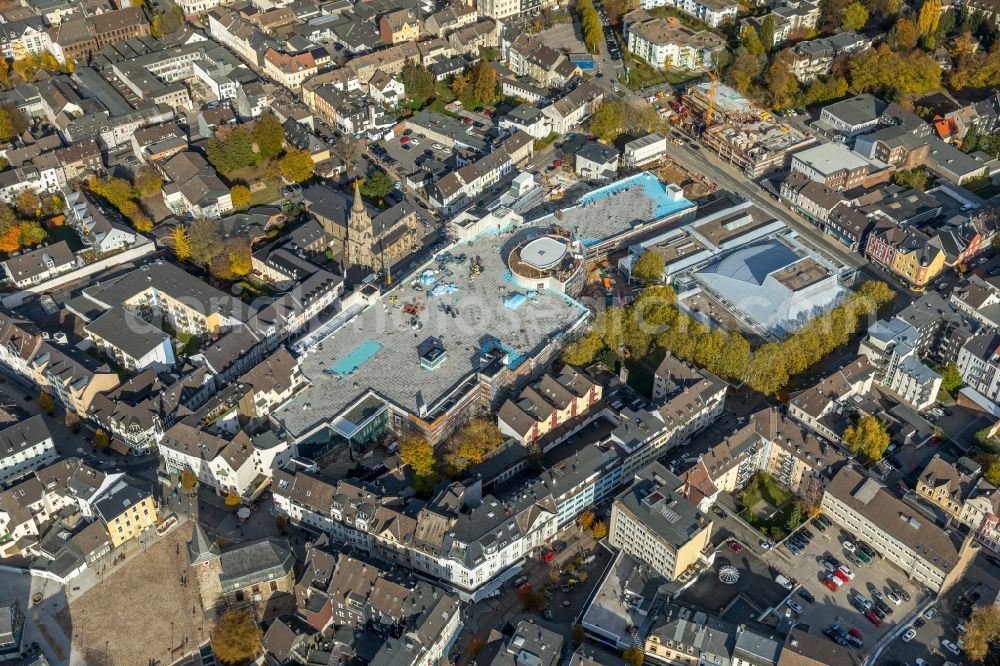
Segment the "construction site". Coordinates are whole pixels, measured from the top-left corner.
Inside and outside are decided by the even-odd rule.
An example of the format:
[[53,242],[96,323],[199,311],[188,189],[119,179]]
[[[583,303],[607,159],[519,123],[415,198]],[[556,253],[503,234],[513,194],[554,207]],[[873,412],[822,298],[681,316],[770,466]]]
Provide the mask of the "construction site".
[[683,122],[688,121],[696,133],[700,134],[703,144],[737,167],[749,178],[756,179],[789,167],[791,154],[817,143],[815,137],[780,120],[766,110],[761,108],[732,88],[717,81],[713,75],[712,80],[690,86],[675,107]]

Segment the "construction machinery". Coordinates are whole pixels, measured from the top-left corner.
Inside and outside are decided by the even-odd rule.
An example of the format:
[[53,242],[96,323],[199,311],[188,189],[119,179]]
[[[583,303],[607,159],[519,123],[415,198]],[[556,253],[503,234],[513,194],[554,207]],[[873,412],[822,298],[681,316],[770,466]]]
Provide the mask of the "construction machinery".
[[707,104],[704,116],[704,124],[706,129],[712,125],[712,118],[714,111],[714,99],[719,81],[717,75],[712,71],[706,68],[704,70],[711,82],[706,95]]

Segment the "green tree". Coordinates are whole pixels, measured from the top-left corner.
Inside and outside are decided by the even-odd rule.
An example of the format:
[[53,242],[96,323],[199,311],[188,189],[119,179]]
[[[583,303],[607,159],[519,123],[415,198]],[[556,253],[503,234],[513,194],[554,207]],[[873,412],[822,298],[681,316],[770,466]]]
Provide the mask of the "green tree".
[[769,53],[775,47],[775,19],[773,13],[768,13],[761,22],[761,27],[759,39],[765,53]]
[[248,129],[245,125],[238,125],[230,129],[224,129],[217,131],[215,136],[209,139],[206,148],[207,161],[220,173],[227,174],[242,168],[255,164],[260,160],[260,156],[254,149],[254,142]]
[[373,199],[381,199],[393,190],[394,184],[390,176],[384,171],[380,169],[373,169],[367,176],[361,185],[360,190],[363,195]]
[[798,96],[799,88],[797,78],[792,74],[785,51],[780,56],[775,58],[769,67],[765,78],[772,101],[772,107],[776,110],[784,110],[796,106],[799,101]]
[[845,11],[842,26],[844,30],[855,31],[862,29],[868,21],[869,15],[869,11],[864,5],[856,1],[849,4]]
[[231,186],[230,191],[231,199],[233,208],[237,210],[242,210],[249,207],[252,198],[252,194],[249,188],[246,185],[238,184]]
[[197,218],[187,228],[188,245],[191,259],[196,263],[205,266],[209,264],[211,260],[222,253],[224,249],[222,236],[217,222],[206,218]]
[[652,284],[662,282],[665,265],[664,259],[657,253],[652,250],[647,250],[636,262],[632,271],[632,276],[645,284]]
[[615,100],[610,100],[602,103],[595,111],[591,118],[589,128],[591,133],[603,142],[611,144],[625,131],[625,109],[623,103]]
[[604,346],[599,333],[592,332],[569,344],[564,350],[561,358],[565,363],[575,366],[585,366],[591,363],[594,359],[596,355]]
[[136,171],[133,183],[136,193],[143,198],[155,196],[159,196],[162,192],[163,184],[162,178],[155,168],[148,166],[144,166]]
[[[740,33],[740,43],[746,51],[748,53],[756,58],[760,57],[766,53],[765,46],[755,28],[749,23],[745,23]],[[772,32],[772,44],[773,42],[773,30]]]
[[54,411],[55,404],[51,395],[44,391],[39,394],[38,403],[40,410],[45,413],[50,414]]
[[643,650],[637,647],[629,647],[623,651],[622,658],[627,665],[628,666],[642,666],[644,659],[644,654]]
[[958,390],[964,383],[959,369],[955,363],[951,363],[941,369],[940,373],[942,378],[941,389],[951,394]]
[[913,169],[896,171],[893,175],[893,183],[902,187],[915,189],[921,191],[926,191],[932,184],[933,178],[923,165],[921,165]]
[[423,106],[435,93],[435,79],[428,69],[414,60],[408,60],[405,64],[401,74],[402,81],[407,99],[416,105]]
[[402,461],[413,469],[414,475],[414,487],[420,495],[429,495],[438,480],[437,465],[433,447],[425,439],[411,435],[406,435],[400,442],[399,454]]
[[249,662],[256,658],[261,648],[262,633],[259,627],[249,612],[237,609],[226,610],[211,632],[211,646],[213,651],[222,664],[241,664]]
[[313,177],[315,164],[308,150],[289,149],[279,161],[279,168],[282,176],[287,180],[293,183],[301,183],[306,181]]
[[965,134],[962,138],[960,146],[961,150],[966,153],[973,153],[978,147],[980,137],[979,133],[978,124],[972,123],[968,128]]
[[284,128],[278,119],[271,113],[264,113],[254,125],[251,134],[251,139],[260,158],[267,161],[272,160],[280,154],[284,147],[286,137]]
[[36,222],[32,222],[22,223],[19,237],[22,247],[28,247],[38,245],[45,241],[48,235],[44,228]]
[[873,415],[864,415],[858,421],[857,425],[846,427],[843,436],[844,443],[851,452],[859,454],[872,461],[877,461],[882,458],[889,444],[890,438],[884,424]]
[[801,508],[798,502],[794,502],[791,508],[785,526],[788,531],[791,532],[798,528],[802,522],[802,513]]
[[980,605],[973,609],[972,614],[966,625],[967,629],[963,639],[965,656],[972,662],[979,662],[984,660],[993,646],[1000,640],[1000,610],[994,605]]
[[736,57],[726,72],[726,78],[738,92],[745,95],[749,93],[752,84],[754,80],[760,73],[761,67],[759,58],[746,51]]

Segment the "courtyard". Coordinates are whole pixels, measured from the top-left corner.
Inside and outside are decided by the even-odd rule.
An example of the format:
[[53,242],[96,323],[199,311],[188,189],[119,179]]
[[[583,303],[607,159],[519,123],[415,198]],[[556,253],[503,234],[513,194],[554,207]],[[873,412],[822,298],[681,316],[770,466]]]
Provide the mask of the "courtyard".
[[160,663],[170,663],[208,638],[212,626],[202,614],[197,585],[193,577],[186,586],[182,582],[182,575],[187,574],[187,556],[186,543],[191,534],[191,524],[187,523],[170,532],[144,552],[140,551],[129,557],[114,574],[107,577],[59,613],[56,619],[65,632],[72,633],[73,649],[89,664],[96,666],[129,666],[147,664],[154,660]]
[[765,536],[775,540],[781,540],[789,531],[788,524],[794,513],[797,506],[793,494],[764,472],[759,472],[738,495],[739,502],[744,507],[740,516]]

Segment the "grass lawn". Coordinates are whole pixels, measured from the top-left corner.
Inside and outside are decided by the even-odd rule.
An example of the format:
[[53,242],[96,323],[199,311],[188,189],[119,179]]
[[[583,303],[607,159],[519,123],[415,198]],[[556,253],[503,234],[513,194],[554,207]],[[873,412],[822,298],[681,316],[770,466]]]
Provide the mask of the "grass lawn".
[[48,239],[52,244],[61,241],[66,241],[70,248],[74,253],[85,248],[76,231],[71,227],[65,224],[57,227],[46,228]]
[[627,81],[623,74],[620,82],[633,90],[640,90],[649,86],[665,83],[676,85],[692,80],[701,76],[698,72],[667,70],[661,70],[652,67],[641,59],[630,55],[626,49],[621,49],[623,63],[627,70]]
[[[743,516],[746,521],[766,536],[773,539],[782,538],[788,532],[787,525],[789,517],[795,508],[794,495],[775,481],[768,474],[758,473],[739,496],[740,501],[745,508]],[[750,510],[762,500],[767,503],[768,507],[773,507],[777,510],[771,515],[760,515]]]
[[242,168],[234,171],[225,176],[229,184],[243,183],[249,186],[260,182],[265,186],[251,193],[251,206],[273,203],[282,197],[278,191],[282,185],[281,180],[268,173],[267,164],[259,164]]
[[252,278],[245,278],[238,283],[243,289],[255,296],[264,296],[262,297],[272,296],[276,293],[272,288],[265,284],[251,279]]

